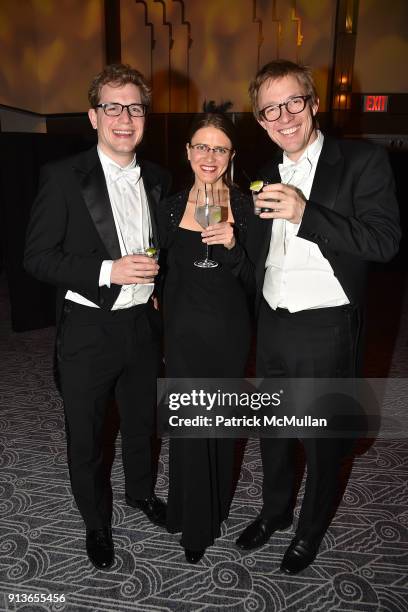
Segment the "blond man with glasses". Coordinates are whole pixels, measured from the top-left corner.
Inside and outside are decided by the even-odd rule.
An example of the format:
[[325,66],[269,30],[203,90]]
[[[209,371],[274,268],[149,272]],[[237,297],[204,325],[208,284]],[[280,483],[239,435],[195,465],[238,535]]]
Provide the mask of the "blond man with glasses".
[[[284,60],[277,60],[263,66],[250,85],[250,95],[256,120],[282,152],[266,164],[260,171],[256,204],[258,214],[252,216],[248,227],[247,252],[255,271],[257,290],[257,376],[261,378],[347,378],[361,375],[361,354],[366,280],[369,261],[386,262],[396,254],[400,237],[398,208],[394,192],[394,183],[386,152],[381,148],[365,142],[334,140],[318,130],[316,117],[320,103],[309,68]],[[309,437],[301,440],[305,451],[307,467],[305,490],[294,537],[281,562],[281,571],[290,574],[301,572],[314,560],[334,512],[341,461],[349,444],[343,439]],[[244,550],[251,550],[266,544],[274,531],[288,528],[293,522],[293,490],[295,478],[295,438],[261,438],[261,450],[263,469],[263,506],[259,515],[238,538],[237,545]]]

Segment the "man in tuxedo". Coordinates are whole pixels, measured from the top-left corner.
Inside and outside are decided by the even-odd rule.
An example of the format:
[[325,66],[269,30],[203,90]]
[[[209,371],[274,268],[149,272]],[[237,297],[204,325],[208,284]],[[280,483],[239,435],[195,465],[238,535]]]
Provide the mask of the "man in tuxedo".
[[[281,151],[278,157],[266,164],[259,178],[269,182],[259,193],[257,207],[264,209],[258,217],[254,215],[249,224],[247,252],[255,270],[258,320],[257,347],[257,376],[264,378],[351,378],[361,375],[361,340],[363,324],[363,307],[368,261],[386,262],[396,254],[400,236],[398,212],[392,175],[385,151],[381,148],[364,142],[335,140],[323,135],[316,125],[319,102],[311,73],[307,68],[286,60],[276,60],[264,66],[249,87],[255,118]],[[347,445],[345,440],[334,438],[311,439],[302,438],[307,466],[305,492],[295,535],[282,560],[281,571],[291,574],[301,571],[313,561],[332,517],[335,504],[340,466]],[[290,527],[293,518],[294,452],[296,440],[292,438],[261,438],[261,453],[264,473],[263,490],[263,507],[257,519],[246,528],[236,542],[241,549],[250,550],[265,544],[274,531]]]
[[73,494],[86,526],[86,547],[89,558],[95,567],[106,569],[115,561],[111,530],[112,503],[109,482],[104,472],[103,453],[103,431],[110,397],[115,397],[119,411],[126,498],[127,504],[143,511],[152,522],[161,526],[165,524],[166,506],[153,492],[151,437],[153,432],[160,339],[157,334],[152,296],[158,265],[154,258],[137,253],[157,243],[156,206],[168,189],[170,176],[158,166],[138,158],[135,151],[143,137],[146,111],[150,101],[150,88],[141,73],[127,65],[111,64],[94,78],[89,89],[89,119],[98,136],[98,146],[68,159],[47,165],[42,169],[39,191],[33,207],[28,230],[24,263],[27,271],[37,278],[57,286],[57,367],[65,413],[69,468]]

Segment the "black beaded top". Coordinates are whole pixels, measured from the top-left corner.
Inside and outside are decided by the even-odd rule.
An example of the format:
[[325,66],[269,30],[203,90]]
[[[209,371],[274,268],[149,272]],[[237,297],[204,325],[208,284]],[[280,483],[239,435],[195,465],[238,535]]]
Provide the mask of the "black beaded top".
[[[186,189],[160,202],[159,215],[160,239],[162,246],[166,247],[172,241],[172,235],[178,228],[184,214],[190,189]],[[248,216],[252,210],[252,202],[249,196],[243,193],[239,188],[232,186],[230,189],[230,204],[234,220],[234,225],[240,242],[243,243],[247,228],[247,224]]]

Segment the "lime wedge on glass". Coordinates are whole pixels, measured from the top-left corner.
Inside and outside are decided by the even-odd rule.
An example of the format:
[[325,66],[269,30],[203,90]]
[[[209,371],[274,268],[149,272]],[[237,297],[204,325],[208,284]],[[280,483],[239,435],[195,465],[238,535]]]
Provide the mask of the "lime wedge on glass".
[[154,257],[156,254],[157,253],[157,249],[153,247],[150,247],[145,250],[145,254],[149,257]]
[[262,180],[255,180],[250,183],[250,190],[255,192],[259,192],[263,187],[263,183],[264,184]]
[[212,222],[213,223],[217,223],[221,222],[221,216],[222,218],[221,211],[215,211],[213,215]]

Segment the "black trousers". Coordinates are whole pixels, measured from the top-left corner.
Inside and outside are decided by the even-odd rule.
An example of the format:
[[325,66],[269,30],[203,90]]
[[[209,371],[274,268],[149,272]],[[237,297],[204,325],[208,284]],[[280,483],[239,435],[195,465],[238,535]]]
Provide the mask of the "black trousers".
[[[282,309],[272,310],[266,301],[262,299],[258,323],[257,354],[257,376],[263,378],[283,377],[300,378],[346,378],[356,376],[359,330],[358,311],[352,306],[325,308],[291,313]],[[349,448],[349,441],[336,438],[303,438],[302,443],[306,454],[307,475],[303,500],[296,533],[317,539],[322,538],[330,522],[338,489],[338,479],[345,448]],[[269,519],[285,515],[291,515],[293,503],[293,491],[295,475],[295,454],[296,440],[292,438],[262,438],[260,443],[264,475],[262,516]]]
[[106,478],[103,460],[103,432],[109,401],[114,394],[119,410],[122,451],[126,493],[132,498],[141,499],[148,497],[152,491],[151,437],[153,432],[156,400],[156,384],[159,362],[159,340],[152,328],[149,314],[150,304],[133,307],[125,310],[107,311],[79,305],[66,300],[57,339],[57,361],[66,420],[68,459],[72,489],[79,510],[88,529],[96,529],[110,524],[112,508],[109,484]]

